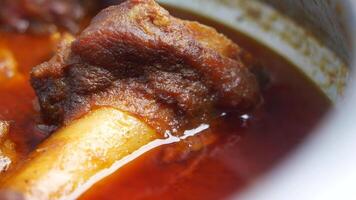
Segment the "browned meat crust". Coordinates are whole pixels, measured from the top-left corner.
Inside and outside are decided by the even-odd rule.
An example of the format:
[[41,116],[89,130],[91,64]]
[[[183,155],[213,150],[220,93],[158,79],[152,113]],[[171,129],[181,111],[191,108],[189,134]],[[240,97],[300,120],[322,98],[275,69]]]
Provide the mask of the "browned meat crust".
[[2,29],[14,30],[19,32],[46,33],[55,31],[59,27],[73,32],[80,30],[78,25],[81,19],[82,20],[86,13],[94,2],[93,0],[40,0],[42,1],[34,0],[0,0],[0,25]]
[[255,77],[240,60],[241,49],[228,39],[211,28],[199,24],[195,22],[184,21],[173,17],[165,10],[152,0],[130,0],[120,5],[107,8],[94,18],[89,27],[72,43],[63,44],[58,53],[52,60],[34,68],[32,74],[32,84],[38,96],[44,119],[50,124],[61,125],[81,116],[92,109],[99,106],[112,106],[136,115],[161,132],[168,130],[178,130],[190,123],[204,121],[217,108],[227,108],[243,112],[254,107],[260,100],[258,85]]

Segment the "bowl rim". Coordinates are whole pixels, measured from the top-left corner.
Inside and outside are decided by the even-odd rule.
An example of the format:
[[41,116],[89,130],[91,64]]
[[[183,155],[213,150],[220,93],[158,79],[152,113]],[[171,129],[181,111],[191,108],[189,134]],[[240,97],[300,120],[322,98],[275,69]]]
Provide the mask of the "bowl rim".
[[[351,54],[350,75],[349,82],[343,99],[338,102],[332,112],[321,126],[317,129],[315,134],[310,138],[292,155],[282,164],[260,180],[255,186],[247,190],[243,195],[237,199],[250,200],[271,199],[276,200],[301,200],[323,200],[346,199],[353,199],[356,195],[356,191],[354,187],[356,184],[356,159],[355,155],[356,151],[356,125],[355,121],[356,115],[356,79],[356,67],[356,35],[351,33],[356,33],[356,1],[352,0],[340,1],[347,6],[348,23],[351,39],[351,46],[352,50]],[[238,196],[232,196],[233,200]]]

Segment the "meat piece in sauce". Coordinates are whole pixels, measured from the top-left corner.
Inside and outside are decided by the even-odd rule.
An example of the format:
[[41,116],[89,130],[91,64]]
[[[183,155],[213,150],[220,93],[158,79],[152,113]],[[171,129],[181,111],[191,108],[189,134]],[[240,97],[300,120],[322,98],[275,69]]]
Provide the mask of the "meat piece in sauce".
[[55,31],[57,26],[73,32],[75,32],[79,30],[78,24],[85,16],[94,1],[72,0],[40,0],[42,1],[34,0],[0,0],[0,28],[22,32],[28,31],[34,33],[46,33]]
[[44,120],[49,124],[60,126],[78,118],[96,107],[111,106],[131,113],[140,118],[160,132],[168,130],[179,130],[192,123],[205,121],[218,107],[242,112],[252,109],[260,100],[258,84],[255,77],[243,63],[240,58],[242,50],[230,40],[213,29],[195,22],[181,20],[174,17],[152,0],[130,0],[120,5],[109,7],[101,12],[93,20],[89,26],[74,41],[62,44],[56,56],[49,61],[33,68],[31,82],[37,94]]

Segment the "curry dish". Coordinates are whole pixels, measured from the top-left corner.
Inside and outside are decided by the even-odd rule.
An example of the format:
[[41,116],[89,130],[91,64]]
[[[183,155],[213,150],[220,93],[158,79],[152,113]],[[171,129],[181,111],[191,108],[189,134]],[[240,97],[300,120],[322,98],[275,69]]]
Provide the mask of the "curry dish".
[[103,1],[65,1],[47,0],[41,2],[0,0],[0,199],[223,199],[244,189],[272,167],[305,138],[329,109],[331,104],[318,88],[291,64],[271,50],[230,28],[195,14],[167,6],[162,7],[153,0]]

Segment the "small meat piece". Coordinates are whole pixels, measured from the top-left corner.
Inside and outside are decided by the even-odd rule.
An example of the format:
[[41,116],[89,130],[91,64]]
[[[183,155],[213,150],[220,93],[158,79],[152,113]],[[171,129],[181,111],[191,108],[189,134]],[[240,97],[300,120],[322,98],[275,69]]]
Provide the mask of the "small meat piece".
[[0,24],[1,28],[21,32],[43,33],[54,32],[58,27],[63,28],[74,33],[79,30],[79,22],[84,18],[94,1],[92,0],[17,0],[0,0]]
[[97,107],[110,106],[132,113],[139,117],[160,132],[171,130],[179,130],[186,125],[207,120],[217,108],[225,108],[243,112],[251,109],[259,103],[260,97],[258,84],[255,77],[243,63],[239,57],[242,51],[237,45],[213,29],[195,22],[186,21],[170,16],[168,12],[152,0],[130,0],[120,5],[107,8],[94,18],[89,26],[72,42],[67,42],[62,44],[56,56],[49,61],[34,68],[32,72],[32,85],[36,91],[43,116],[47,123],[59,126],[70,122]]

